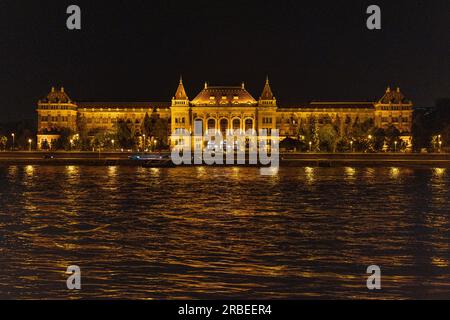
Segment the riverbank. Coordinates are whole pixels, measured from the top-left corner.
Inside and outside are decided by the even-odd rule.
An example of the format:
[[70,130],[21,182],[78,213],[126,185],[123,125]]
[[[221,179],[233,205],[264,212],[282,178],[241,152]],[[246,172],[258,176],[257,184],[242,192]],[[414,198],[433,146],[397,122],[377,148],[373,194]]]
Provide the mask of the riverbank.
[[[319,167],[362,166],[421,166],[444,167],[450,167],[450,154],[445,153],[435,154],[419,154],[385,153],[370,154],[354,153],[331,154],[323,153],[284,153],[280,155],[280,166],[285,167],[300,167],[304,166]],[[0,152],[0,165],[78,165],[101,166],[141,166],[144,161],[130,160],[129,157],[133,153],[119,153],[115,152],[107,153],[81,152]]]

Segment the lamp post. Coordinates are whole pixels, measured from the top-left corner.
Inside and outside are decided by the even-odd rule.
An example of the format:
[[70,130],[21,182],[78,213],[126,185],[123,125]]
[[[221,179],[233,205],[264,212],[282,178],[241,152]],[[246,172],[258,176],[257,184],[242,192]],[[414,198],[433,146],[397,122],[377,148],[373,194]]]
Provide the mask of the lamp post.
[[310,140],[309,145],[310,152],[312,152],[312,143]]
[[14,151],[15,147],[15,133],[13,133],[11,134],[12,138],[12,151]]
[[371,150],[372,149],[371,146],[372,148],[371,143],[372,139],[372,135],[369,134],[368,137],[368,143],[369,141],[368,145],[368,149]]
[[30,139],[28,140],[29,146],[29,152],[31,152],[32,144],[32,139]]
[[353,152],[353,141],[350,141],[351,148],[351,152]]
[[112,146],[113,152],[114,150],[114,146],[115,140],[113,139],[111,140]]
[[439,152],[441,152],[442,141],[441,140],[441,133],[440,135],[439,133],[438,138]]
[[145,153],[146,140],[145,139],[146,135],[144,133],[143,136],[143,150]]
[[394,143],[394,152],[397,152],[397,146],[398,142],[396,140]]

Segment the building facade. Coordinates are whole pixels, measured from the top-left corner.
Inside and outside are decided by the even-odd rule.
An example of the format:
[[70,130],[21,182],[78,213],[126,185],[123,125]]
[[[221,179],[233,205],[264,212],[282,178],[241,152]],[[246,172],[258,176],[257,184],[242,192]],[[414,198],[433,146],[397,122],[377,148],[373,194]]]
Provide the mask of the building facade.
[[226,130],[243,130],[278,129],[281,140],[286,137],[298,137],[303,124],[314,118],[319,127],[330,122],[339,127],[350,126],[357,121],[362,122],[372,119],[376,127],[385,129],[394,125],[401,133],[401,137],[409,146],[411,142],[411,130],[413,118],[413,103],[405,97],[399,88],[393,90],[389,87],[379,101],[367,102],[311,102],[292,106],[280,105],[274,95],[267,78],[259,99],[255,99],[246,89],[244,83],[240,86],[209,86],[206,82],[203,89],[194,99],[190,100],[185,89],[181,78],[175,94],[170,102],[76,102],[70,99],[64,88],[57,90],[53,87],[46,97],[38,102],[38,130],[37,143],[39,150],[45,144],[51,147],[57,140],[62,129],[68,129],[75,134],[79,131],[81,122],[90,136],[98,132],[114,133],[116,122],[124,121],[136,137],[140,136],[145,115],[155,115],[167,123],[167,138],[172,146],[175,142],[169,138],[178,129],[185,129],[192,132],[196,122],[201,122],[202,128],[218,130],[225,134]]

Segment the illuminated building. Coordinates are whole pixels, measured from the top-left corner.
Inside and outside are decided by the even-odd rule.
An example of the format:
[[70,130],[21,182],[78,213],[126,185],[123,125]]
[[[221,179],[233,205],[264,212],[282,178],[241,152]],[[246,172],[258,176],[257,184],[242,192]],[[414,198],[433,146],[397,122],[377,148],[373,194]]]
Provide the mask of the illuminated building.
[[388,88],[382,98],[373,102],[312,102],[290,106],[279,104],[273,93],[267,78],[260,97],[257,101],[246,89],[244,83],[239,86],[209,86],[206,82],[203,89],[194,99],[190,101],[181,78],[172,102],[76,102],[71,100],[63,88],[59,90],[52,89],[46,97],[38,102],[38,134],[37,141],[39,149],[45,140],[50,145],[54,144],[63,128],[70,129],[75,135],[79,130],[81,121],[89,136],[101,132],[114,132],[117,121],[124,121],[136,137],[140,136],[145,115],[155,115],[168,123],[167,138],[177,129],[186,129],[192,132],[196,121],[201,122],[204,129],[220,130],[223,134],[228,129],[240,129],[245,131],[249,129],[279,129],[280,137],[298,137],[300,128],[314,118],[319,127],[328,123],[333,124],[341,132],[345,132],[344,126],[352,126],[356,121],[363,122],[371,118],[377,127],[386,128],[393,124],[401,133],[401,137],[409,146],[411,142],[411,131],[413,112],[413,103],[406,99],[399,88],[392,90]]

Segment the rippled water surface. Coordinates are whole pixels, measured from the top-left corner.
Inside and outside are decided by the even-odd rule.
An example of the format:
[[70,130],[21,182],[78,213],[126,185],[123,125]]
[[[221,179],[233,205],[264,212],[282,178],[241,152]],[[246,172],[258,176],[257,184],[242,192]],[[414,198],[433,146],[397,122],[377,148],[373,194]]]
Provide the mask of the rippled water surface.
[[[261,176],[257,168],[186,168],[152,169],[124,167],[40,166],[10,166],[0,168],[0,298],[119,298],[157,299],[180,298],[278,298],[305,299],[328,298],[450,298],[450,173],[447,169],[369,168],[281,168],[277,176]],[[369,293],[366,286],[366,268],[374,264],[382,268],[382,291]],[[82,271],[82,291],[67,291],[65,272],[68,265],[79,265]]]

